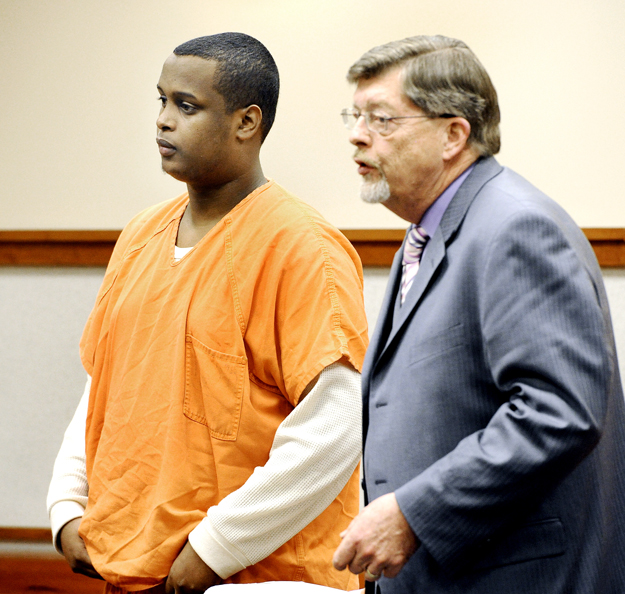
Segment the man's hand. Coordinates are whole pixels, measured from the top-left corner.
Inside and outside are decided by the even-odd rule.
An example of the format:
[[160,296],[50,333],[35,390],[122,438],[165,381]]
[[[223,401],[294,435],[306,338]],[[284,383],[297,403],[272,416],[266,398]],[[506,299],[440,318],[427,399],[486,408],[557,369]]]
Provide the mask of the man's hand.
[[366,506],[341,535],[343,540],[335,552],[333,562],[335,569],[342,570],[348,567],[353,574],[365,573],[365,580],[374,581],[383,573],[388,578],[394,578],[418,547],[420,543],[400,510],[394,492],[380,497]]
[[188,541],[173,564],[166,582],[165,594],[203,594],[205,590],[212,586],[221,583],[221,579],[209,566],[204,563],[191,546]]
[[81,518],[76,518],[64,525],[60,532],[59,537],[60,546],[63,553],[73,572],[97,579],[103,579],[94,568],[85,546],[84,542],[78,533]]

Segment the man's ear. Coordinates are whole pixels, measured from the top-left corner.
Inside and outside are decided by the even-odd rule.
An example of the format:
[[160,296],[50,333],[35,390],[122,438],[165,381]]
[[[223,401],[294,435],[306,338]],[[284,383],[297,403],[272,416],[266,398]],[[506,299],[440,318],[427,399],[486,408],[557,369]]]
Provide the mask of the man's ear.
[[239,116],[238,121],[237,138],[242,141],[246,141],[261,133],[262,115],[262,111],[259,106],[254,104],[236,111]]
[[459,117],[454,117],[445,120],[446,126],[446,138],[443,155],[443,159],[450,160],[454,158],[466,148],[471,130],[471,125],[465,118]]

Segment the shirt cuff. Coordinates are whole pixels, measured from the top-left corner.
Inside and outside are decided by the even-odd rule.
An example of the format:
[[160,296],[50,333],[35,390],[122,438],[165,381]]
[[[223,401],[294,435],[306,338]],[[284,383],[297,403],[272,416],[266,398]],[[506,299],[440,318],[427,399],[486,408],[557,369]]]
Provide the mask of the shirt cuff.
[[58,539],[61,530],[69,521],[84,516],[84,509],[82,505],[75,501],[69,500],[65,500],[55,503],[50,510],[50,520],[52,532],[52,536],[53,544],[58,553],[63,554]]
[[214,530],[210,523],[210,519],[206,518],[189,534],[188,540],[194,550],[209,567],[223,579],[227,578],[252,564],[241,552],[235,549]]

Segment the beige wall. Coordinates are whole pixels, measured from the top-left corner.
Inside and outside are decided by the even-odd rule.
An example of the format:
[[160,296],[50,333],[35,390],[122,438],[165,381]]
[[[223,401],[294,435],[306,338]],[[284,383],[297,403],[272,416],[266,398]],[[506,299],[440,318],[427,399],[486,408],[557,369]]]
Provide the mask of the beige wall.
[[[176,0],[0,0],[0,180],[0,229],[118,229],[141,208],[182,191],[184,187],[161,173],[153,135],[157,107],[155,86],[162,63],[175,45],[192,37],[229,30],[243,31],[261,39],[275,56],[283,82],[278,118],[262,154],[266,173],[310,202],[342,228],[403,227],[404,223],[380,207],[360,205],[357,178],[338,113],[351,102],[351,91],[343,77],[348,66],[372,45],[418,33],[441,33],[465,39],[483,61],[498,88],[503,114],[503,147],[500,161],[515,168],[563,204],[581,226],[625,227],[625,210],[620,181],[621,140],[625,135],[624,99],[625,1],[529,0],[420,0],[358,0]],[[47,526],[44,502],[53,462],[63,433],[81,393],[84,374],[78,359],[77,342],[101,279],[102,269],[4,269],[0,269],[0,453],[0,525]],[[625,271],[604,271],[620,352],[625,348]],[[386,282],[387,270],[368,269],[365,281],[367,311],[373,327]]]
[[163,61],[178,43],[199,35],[237,29],[263,40],[277,60],[283,83],[277,121],[263,151],[264,172],[313,204],[333,222],[343,228],[403,227],[404,223],[379,206],[361,206],[358,197],[358,180],[338,112],[351,102],[351,91],[343,77],[348,66],[372,45],[419,33],[440,33],[463,38],[476,52],[491,74],[500,95],[503,117],[503,149],[499,161],[513,167],[563,204],[581,226],[625,227],[625,208],[619,176],[625,127],[623,108],[625,93],[625,2],[621,0],[525,0],[387,0],[383,2],[367,0],[184,0],[0,0],[0,84],[2,99],[0,138],[0,229],[86,229],[119,228],[139,209],[183,191],[183,186],[161,173],[153,132],[157,108],[155,85]]

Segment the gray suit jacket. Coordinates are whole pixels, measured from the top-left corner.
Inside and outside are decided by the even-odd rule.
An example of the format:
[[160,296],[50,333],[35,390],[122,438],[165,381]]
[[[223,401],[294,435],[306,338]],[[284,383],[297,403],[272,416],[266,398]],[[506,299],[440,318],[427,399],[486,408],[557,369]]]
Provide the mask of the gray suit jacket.
[[401,271],[401,250],[395,258],[383,307],[363,369],[365,489],[368,501],[394,491],[401,509],[422,544],[396,579],[380,579],[381,593],[618,594],[625,592],[625,411],[608,306],[601,273],[591,247],[572,219],[556,204],[522,178],[490,158],[479,161],[450,204],[437,231],[426,246],[418,274],[402,308],[395,306]]

